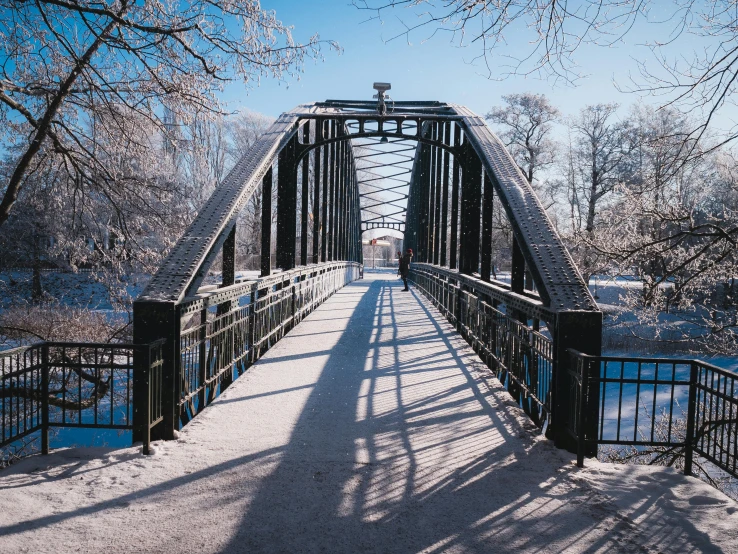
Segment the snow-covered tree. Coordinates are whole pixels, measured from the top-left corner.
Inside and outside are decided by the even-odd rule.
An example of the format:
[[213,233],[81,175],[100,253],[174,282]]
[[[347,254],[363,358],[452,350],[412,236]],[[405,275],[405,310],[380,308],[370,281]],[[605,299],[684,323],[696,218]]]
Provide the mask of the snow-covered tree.
[[[46,0],[35,2],[13,2],[2,0],[0,4],[3,16],[0,20],[0,52],[4,61],[0,78],[0,118],[3,148],[13,154],[12,167],[0,189],[0,227],[7,221],[29,176],[40,169],[49,157],[83,190],[99,186],[119,183],[105,159],[97,155],[97,131],[106,126],[103,135],[113,135],[131,113],[161,131],[167,131],[166,118],[170,113],[183,125],[221,111],[217,93],[228,80],[241,79],[248,87],[264,75],[279,78],[299,70],[305,57],[319,55],[321,42],[316,35],[303,44],[293,41],[291,29],[280,22],[272,11],[264,10],[257,0],[219,1],[182,3],[154,0],[141,3],[128,0],[112,0],[103,2]],[[143,174],[132,172],[127,179],[141,188],[151,184]]]

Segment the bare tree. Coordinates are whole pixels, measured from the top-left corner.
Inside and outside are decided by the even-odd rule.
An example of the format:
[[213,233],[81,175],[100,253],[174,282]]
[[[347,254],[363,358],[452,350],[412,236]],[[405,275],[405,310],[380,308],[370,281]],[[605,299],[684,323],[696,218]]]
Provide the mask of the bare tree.
[[587,215],[582,218],[585,223],[585,231],[590,234],[594,232],[597,210],[605,196],[612,192],[617,185],[627,178],[627,165],[632,147],[629,134],[629,123],[614,121],[618,104],[598,104],[584,107],[578,116],[571,120],[569,124],[575,136],[574,143],[574,156],[580,181],[578,185],[581,189],[581,197],[586,203],[578,208]]
[[539,171],[553,162],[556,146],[551,138],[552,124],[559,117],[559,110],[549,102],[544,94],[522,93],[501,96],[505,105],[493,107],[486,116],[487,120],[500,126],[502,130],[500,136],[523,173],[532,185]]
[[[423,39],[442,33],[448,35],[455,46],[475,46],[475,59],[484,62],[490,78],[503,78],[512,74],[546,76],[572,83],[580,77],[574,55],[584,45],[611,45],[621,40],[647,8],[648,0],[604,0],[597,2],[574,2],[510,0],[505,2],[482,0],[449,0],[441,3],[428,0],[353,0],[354,6],[371,14],[372,18],[385,22],[385,17],[400,8],[406,8],[413,12],[414,18],[409,23],[400,16],[401,28],[389,36],[389,40],[419,36]],[[503,63],[496,63],[495,54],[508,45],[507,37],[512,34],[529,36],[530,48],[515,55],[505,52],[500,53]]]
[[94,150],[94,136],[89,135],[89,119],[100,110],[113,115],[122,106],[121,117],[108,117],[105,122],[111,129],[131,111],[150,121],[158,129],[165,130],[163,105],[182,122],[189,123],[199,114],[221,110],[215,92],[227,81],[238,77],[248,85],[267,75],[279,78],[299,70],[305,57],[319,55],[321,43],[316,35],[301,45],[292,40],[291,29],[277,20],[273,12],[262,9],[256,0],[173,3],[156,0],[143,3],[121,0],[100,3],[74,0],[40,0],[36,2],[0,1],[3,13],[0,30],[3,63],[0,75],[0,120],[3,124],[5,149],[14,151],[13,168],[5,183],[0,209],[0,226],[7,220],[28,175],[36,171],[42,158],[54,156],[58,165],[85,186],[95,182],[117,183]]
[[[735,161],[725,153],[721,155],[707,154],[686,144],[681,135],[695,123],[681,117],[676,110],[640,108],[631,117],[636,145],[632,152],[629,178],[614,189],[606,207],[599,212],[596,233],[584,236],[586,245],[609,264],[611,271],[638,278],[643,284],[642,291],[632,290],[622,298],[628,311],[638,315],[638,321],[631,333],[645,340],[657,340],[672,349],[734,352],[738,340],[735,277],[738,273],[738,212],[735,200],[738,189],[733,173]],[[671,314],[666,322],[661,315],[666,312]]]
[[[354,5],[391,29],[387,40],[420,38],[424,40],[438,34],[448,36],[453,45],[472,49],[475,60],[484,63],[489,78],[499,79],[514,75],[532,75],[575,84],[582,75],[576,59],[579,50],[594,46],[609,47],[623,42],[636,23],[649,23],[654,38],[645,44],[644,56],[636,62],[641,73],[628,88],[632,91],[658,96],[662,106],[674,105],[684,113],[700,113],[689,133],[690,145],[694,148],[713,125],[724,126],[726,121],[720,117],[721,109],[732,104],[738,85],[738,11],[733,3],[720,0],[689,0],[673,2],[657,2],[653,0],[610,0],[561,2],[554,0],[529,1],[451,0],[436,2],[429,0],[353,0]],[[738,126],[724,130],[723,142],[735,140],[738,135]],[[508,43],[511,36],[526,38],[517,42],[513,53]],[[652,7],[659,16],[648,18]],[[396,17],[399,21],[398,27],[392,26]],[[700,47],[693,47],[696,36]],[[528,47],[519,47],[527,41]]]

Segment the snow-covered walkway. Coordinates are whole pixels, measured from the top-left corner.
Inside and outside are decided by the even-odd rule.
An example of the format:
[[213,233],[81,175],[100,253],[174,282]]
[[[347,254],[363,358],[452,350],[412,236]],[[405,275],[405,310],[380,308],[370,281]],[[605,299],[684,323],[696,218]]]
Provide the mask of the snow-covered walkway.
[[366,273],[366,278],[341,290],[290,333],[204,413],[186,427],[175,442],[157,443],[155,456],[143,457],[139,449],[71,449],[25,460],[0,474],[0,551],[4,553],[131,552],[329,552],[738,552],[738,505],[703,483],[670,470],[589,463],[586,470],[577,470],[572,457],[541,438],[454,330],[414,291],[401,293],[401,283],[389,274]]

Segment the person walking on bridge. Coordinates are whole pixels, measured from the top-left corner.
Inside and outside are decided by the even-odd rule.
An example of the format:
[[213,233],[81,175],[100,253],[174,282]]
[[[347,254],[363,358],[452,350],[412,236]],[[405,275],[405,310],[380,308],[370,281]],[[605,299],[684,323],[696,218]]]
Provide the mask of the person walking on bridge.
[[404,287],[403,291],[409,291],[407,279],[413,254],[412,249],[408,248],[405,254],[401,257],[400,261],[399,266],[400,273],[404,283]]

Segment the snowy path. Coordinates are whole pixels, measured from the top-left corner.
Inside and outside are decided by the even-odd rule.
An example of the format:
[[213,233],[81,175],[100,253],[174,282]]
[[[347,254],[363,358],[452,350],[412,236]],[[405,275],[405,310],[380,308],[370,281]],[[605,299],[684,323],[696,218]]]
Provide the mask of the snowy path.
[[699,481],[665,470],[589,463],[586,470],[577,470],[571,456],[541,439],[450,326],[414,292],[402,293],[400,283],[387,274],[367,274],[366,278],[343,289],[297,327],[172,442],[156,444],[156,455],[144,458],[137,450],[72,449],[26,460],[0,474],[0,552],[96,552],[542,552],[738,552],[738,505]]

